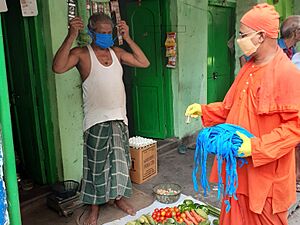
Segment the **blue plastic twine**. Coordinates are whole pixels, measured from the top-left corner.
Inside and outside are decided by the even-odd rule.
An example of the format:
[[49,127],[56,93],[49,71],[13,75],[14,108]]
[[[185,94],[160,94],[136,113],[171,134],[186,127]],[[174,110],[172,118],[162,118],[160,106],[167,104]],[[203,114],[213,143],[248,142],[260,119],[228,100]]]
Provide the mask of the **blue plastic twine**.
[[[207,178],[207,170],[206,170],[208,154],[212,154],[216,155],[218,166],[218,200],[223,193],[223,196],[233,197],[237,199],[236,195],[236,191],[238,186],[237,163],[239,163],[241,168],[248,161],[239,157],[237,161],[239,147],[242,145],[243,141],[236,133],[238,131],[250,138],[254,136],[243,128],[235,125],[225,123],[214,126],[206,128],[200,131],[196,143],[196,148],[194,156],[194,166],[192,176],[195,191],[198,192],[199,191],[197,178],[197,174],[199,170],[199,167],[201,167],[200,178],[200,182],[202,187],[204,191],[204,196],[207,196],[207,190],[210,191],[210,187]],[[226,177],[225,186],[222,177],[222,164],[224,160],[226,163],[226,172],[225,170]],[[230,204],[228,200],[223,201],[227,205],[226,212],[230,211]]]

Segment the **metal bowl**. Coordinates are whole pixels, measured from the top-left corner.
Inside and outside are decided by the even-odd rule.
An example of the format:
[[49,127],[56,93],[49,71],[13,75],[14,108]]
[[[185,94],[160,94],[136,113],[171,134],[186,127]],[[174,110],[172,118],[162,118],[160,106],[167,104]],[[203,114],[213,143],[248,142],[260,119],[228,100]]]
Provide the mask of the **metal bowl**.
[[[162,202],[160,203],[168,204],[176,202],[179,199],[181,192],[182,189],[180,185],[173,183],[162,183],[155,186],[154,185],[153,192],[155,193],[157,201]],[[166,194],[160,193],[159,189],[160,190],[171,190],[176,191],[176,193],[170,194]]]

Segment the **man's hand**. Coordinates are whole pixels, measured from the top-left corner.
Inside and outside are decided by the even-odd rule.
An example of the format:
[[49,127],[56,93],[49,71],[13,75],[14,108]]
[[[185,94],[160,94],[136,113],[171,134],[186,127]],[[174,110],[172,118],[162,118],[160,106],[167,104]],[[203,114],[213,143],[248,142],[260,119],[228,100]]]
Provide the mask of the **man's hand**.
[[246,157],[251,156],[251,150],[252,152],[251,145],[251,139],[249,138],[245,135],[238,131],[236,132],[238,136],[242,139],[243,143],[242,144],[238,150],[238,157],[242,157],[242,158]]
[[129,28],[125,21],[123,20],[122,20],[118,23],[118,27],[120,32],[122,36],[125,41],[129,39],[130,39],[129,32]]
[[194,118],[196,118],[200,116],[202,116],[202,112],[201,105],[197,103],[195,103],[193,104],[188,106],[185,113],[185,116],[190,116]]
[[84,25],[83,22],[80,17],[76,17],[72,19],[69,24],[69,31],[68,36],[75,39],[76,38],[77,38],[79,31],[84,29]]

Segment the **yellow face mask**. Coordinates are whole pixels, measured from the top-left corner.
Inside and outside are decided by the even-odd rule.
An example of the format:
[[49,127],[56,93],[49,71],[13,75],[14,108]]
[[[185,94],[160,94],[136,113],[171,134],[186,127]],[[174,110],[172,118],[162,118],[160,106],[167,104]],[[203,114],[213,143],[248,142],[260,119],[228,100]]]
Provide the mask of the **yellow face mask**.
[[237,41],[237,43],[243,52],[246,56],[249,56],[256,52],[260,44],[256,45],[255,46],[251,40],[259,31],[258,32],[254,32],[253,34],[242,38],[238,38]]

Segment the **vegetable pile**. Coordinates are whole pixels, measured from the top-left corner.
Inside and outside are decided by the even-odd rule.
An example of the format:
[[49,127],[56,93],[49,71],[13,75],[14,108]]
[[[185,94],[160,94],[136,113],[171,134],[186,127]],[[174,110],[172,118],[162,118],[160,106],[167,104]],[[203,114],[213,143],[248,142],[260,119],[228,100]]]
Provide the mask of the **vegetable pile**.
[[159,189],[157,190],[157,194],[162,195],[176,195],[180,192],[179,191],[173,190],[170,188],[166,190],[164,189]]
[[[212,224],[214,225],[218,225],[219,223],[220,210],[210,205],[207,205],[195,203],[191,199],[187,199],[182,202],[184,203],[174,207],[156,208],[152,214],[146,214],[133,221],[128,222],[126,225],[208,225]],[[217,218],[211,222],[208,218],[208,215],[211,215]]]

